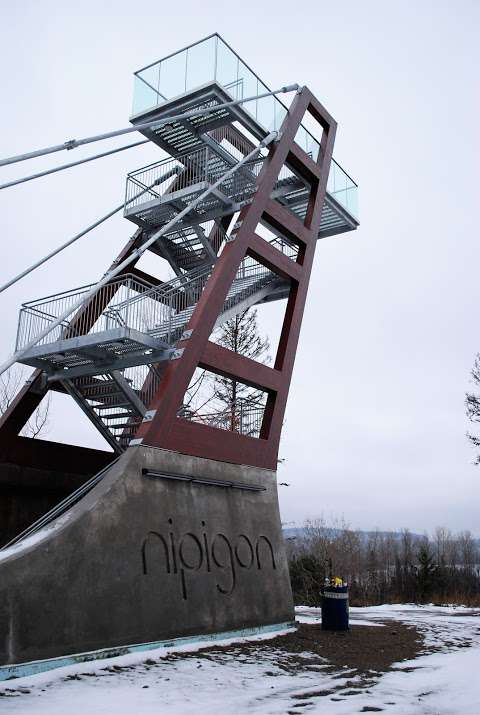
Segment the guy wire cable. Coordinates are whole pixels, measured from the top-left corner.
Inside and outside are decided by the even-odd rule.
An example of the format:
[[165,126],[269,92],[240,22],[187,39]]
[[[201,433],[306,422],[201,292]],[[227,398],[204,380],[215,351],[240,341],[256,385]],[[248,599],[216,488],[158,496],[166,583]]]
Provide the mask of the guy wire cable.
[[278,131],[273,131],[266,137],[248,154],[193,200],[188,205],[161,228],[153,233],[146,242],[136,249],[113,269],[106,272],[103,277],[86,292],[82,297],[67,308],[61,315],[56,318],[33,339],[20,350],[14,353],[0,365],[0,376],[20,358],[66,319],[72,313],[85,304],[105,285],[120,273],[133,261],[141,257],[146,250],[216,189],[222,183],[231,176],[241,167],[255,156],[265,147],[278,138]]
[[149,143],[150,140],[146,139],[141,141],[119,147],[115,149],[95,155],[73,162],[55,167],[35,174],[8,182],[0,186],[0,190],[33,180],[51,174],[82,164],[101,158],[144,144]]
[[0,293],[1,293],[52,258],[111,217],[117,213],[123,208],[151,189],[158,183],[158,179],[152,184],[145,188],[125,203],[121,204],[96,221],[42,258],[0,287]]
[[10,157],[0,160],[0,166],[4,166],[53,153],[65,150],[70,150],[86,144],[95,142],[133,132],[156,127],[160,127],[173,121],[187,119],[193,116],[207,114],[222,108],[231,107],[281,93],[287,93],[300,90],[299,84],[292,84],[273,91],[270,91],[246,98],[218,104],[210,108],[205,107],[191,110],[175,115],[136,125],[122,129],[93,136],[78,140],[72,139],[60,144],[23,154]]

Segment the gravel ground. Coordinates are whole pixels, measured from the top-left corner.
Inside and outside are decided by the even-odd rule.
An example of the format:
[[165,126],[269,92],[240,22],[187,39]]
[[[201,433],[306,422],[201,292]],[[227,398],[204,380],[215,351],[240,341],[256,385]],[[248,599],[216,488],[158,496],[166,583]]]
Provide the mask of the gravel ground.
[[271,634],[241,640],[157,650],[71,666],[41,674],[0,683],[0,711],[2,715],[122,715],[296,715],[302,713],[325,715],[353,715],[366,712],[386,712],[390,715],[479,715],[478,674],[480,670],[480,615],[478,610],[459,608],[420,607],[408,604],[351,609],[351,629],[344,633],[321,631],[319,609],[297,608],[297,628],[277,635]]

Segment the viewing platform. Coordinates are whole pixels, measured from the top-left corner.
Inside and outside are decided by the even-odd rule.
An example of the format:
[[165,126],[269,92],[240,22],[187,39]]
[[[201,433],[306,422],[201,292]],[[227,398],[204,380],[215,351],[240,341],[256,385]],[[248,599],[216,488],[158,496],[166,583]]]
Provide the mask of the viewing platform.
[[[128,274],[104,286],[87,307],[77,309],[68,320],[52,330],[19,358],[22,363],[44,370],[51,380],[72,379],[81,376],[102,374],[138,365],[156,363],[170,359],[174,352],[174,348],[191,316],[211,272],[209,267],[155,286]],[[247,257],[243,261],[225,300],[219,323],[255,303],[282,298],[288,290],[288,283],[262,265]],[[17,333],[16,350],[20,351],[54,322],[64,311],[67,304],[73,305],[91,286],[84,287],[24,303],[20,311]]]
[[[172,122],[160,127],[142,130],[143,134],[158,145],[174,158],[148,166],[130,174],[127,181],[127,201],[139,190],[147,188],[158,177],[166,187],[169,178],[172,197],[166,196],[168,190],[148,192],[136,202],[126,203],[125,216],[139,225],[151,224],[178,212],[174,202],[194,197],[210,184],[223,166],[225,171],[254,147],[253,140],[260,140],[273,130],[279,130],[289,109],[274,95],[240,105],[220,108],[215,112],[211,111],[214,106],[267,92],[269,88],[260,79],[217,33],[135,72],[132,124],[139,124],[203,107],[208,108],[210,113]],[[352,230],[358,226],[357,185],[338,163],[332,159],[319,238]],[[218,194],[216,208],[227,213],[239,204],[252,198],[256,181],[262,162],[261,158],[237,178],[237,184]],[[281,202],[301,218],[305,216],[308,194],[304,183],[289,166],[283,179],[289,179],[288,189],[281,193]],[[320,142],[305,126],[300,125],[295,139],[296,145],[315,161],[319,158]],[[188,177],[193,166],[194,177]]]
[[[149,165],[130,173],[127,178],[124,216],[143,228],[156,228],[169,221],[221,177],[233,164],[227,160],[225,149],[214,141],[205,146],[172,159],[166,159]],[[190,226],[194,217],[199,222],[233,214],[252,200],[256,190],[258,176],[264,163],[264,156],[246,163],[242,169],[220,185],[184,219],[184,226]],[[282,170],[271,197],[282,204],[303,222],[305,218],[310,190],[308,183],[285,166]],[[348,199],[348,194],[343,191],[333,192],[326,195],[318,237],[322,238],[354,228],[348,209],[339,202]],[[333,163],[328,186],[334,186],[339,169]]]

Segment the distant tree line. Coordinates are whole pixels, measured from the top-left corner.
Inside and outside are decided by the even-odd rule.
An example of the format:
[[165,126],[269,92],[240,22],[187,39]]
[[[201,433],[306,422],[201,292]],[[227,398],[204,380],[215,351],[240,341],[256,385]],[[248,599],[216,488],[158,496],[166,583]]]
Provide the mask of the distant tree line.
[[444,528],[437,528],[432,536],[419,536],[406,529],[400,532],[365,532],[352,530],[342,520],[329,524],[323,519],[308,522],[295,536],[286,539],[293,593],[296,604],[319,605],[320,590],[326,577],[330,576],[330,566],[334,574],[348,580],[351,605],[369,605],[406,602],[446,604],[463,604],[469,606],[480,606],[480,545],[467,530],[455,534]]

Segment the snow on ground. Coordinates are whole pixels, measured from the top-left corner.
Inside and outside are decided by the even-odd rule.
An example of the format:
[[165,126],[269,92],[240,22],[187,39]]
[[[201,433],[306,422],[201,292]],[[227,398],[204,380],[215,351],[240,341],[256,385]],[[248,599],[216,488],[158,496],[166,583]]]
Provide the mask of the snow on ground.
[[[427,648],[434,651],[397,664],[386,674],[373,674],[366,683],[346,668],[334,670],[308,651],[300,655],[301,668],[288,669],[288,655],[276,647],[266,648],[259,642],[246,652],[232,643],[226,651],[215,647],[206,654],[192,653],[194,646],[188,646],[189,655],[173,655],[160,650],[65,668],[31,677],[0,683],[0,711],[2,715],[30,713],[41,715],[161,715],[166,712],[175,715],[239,715],[314,714],[349,715],[364,712],[385,712],[402,715],[480,715],[480,611],[463,608],[420,607],[411,604],[351,609],[351,624],[379,625],[395,621],[416,626],[424,635]],[[303,622],[319,622],[319,609],[298,608],[298,618]]]

